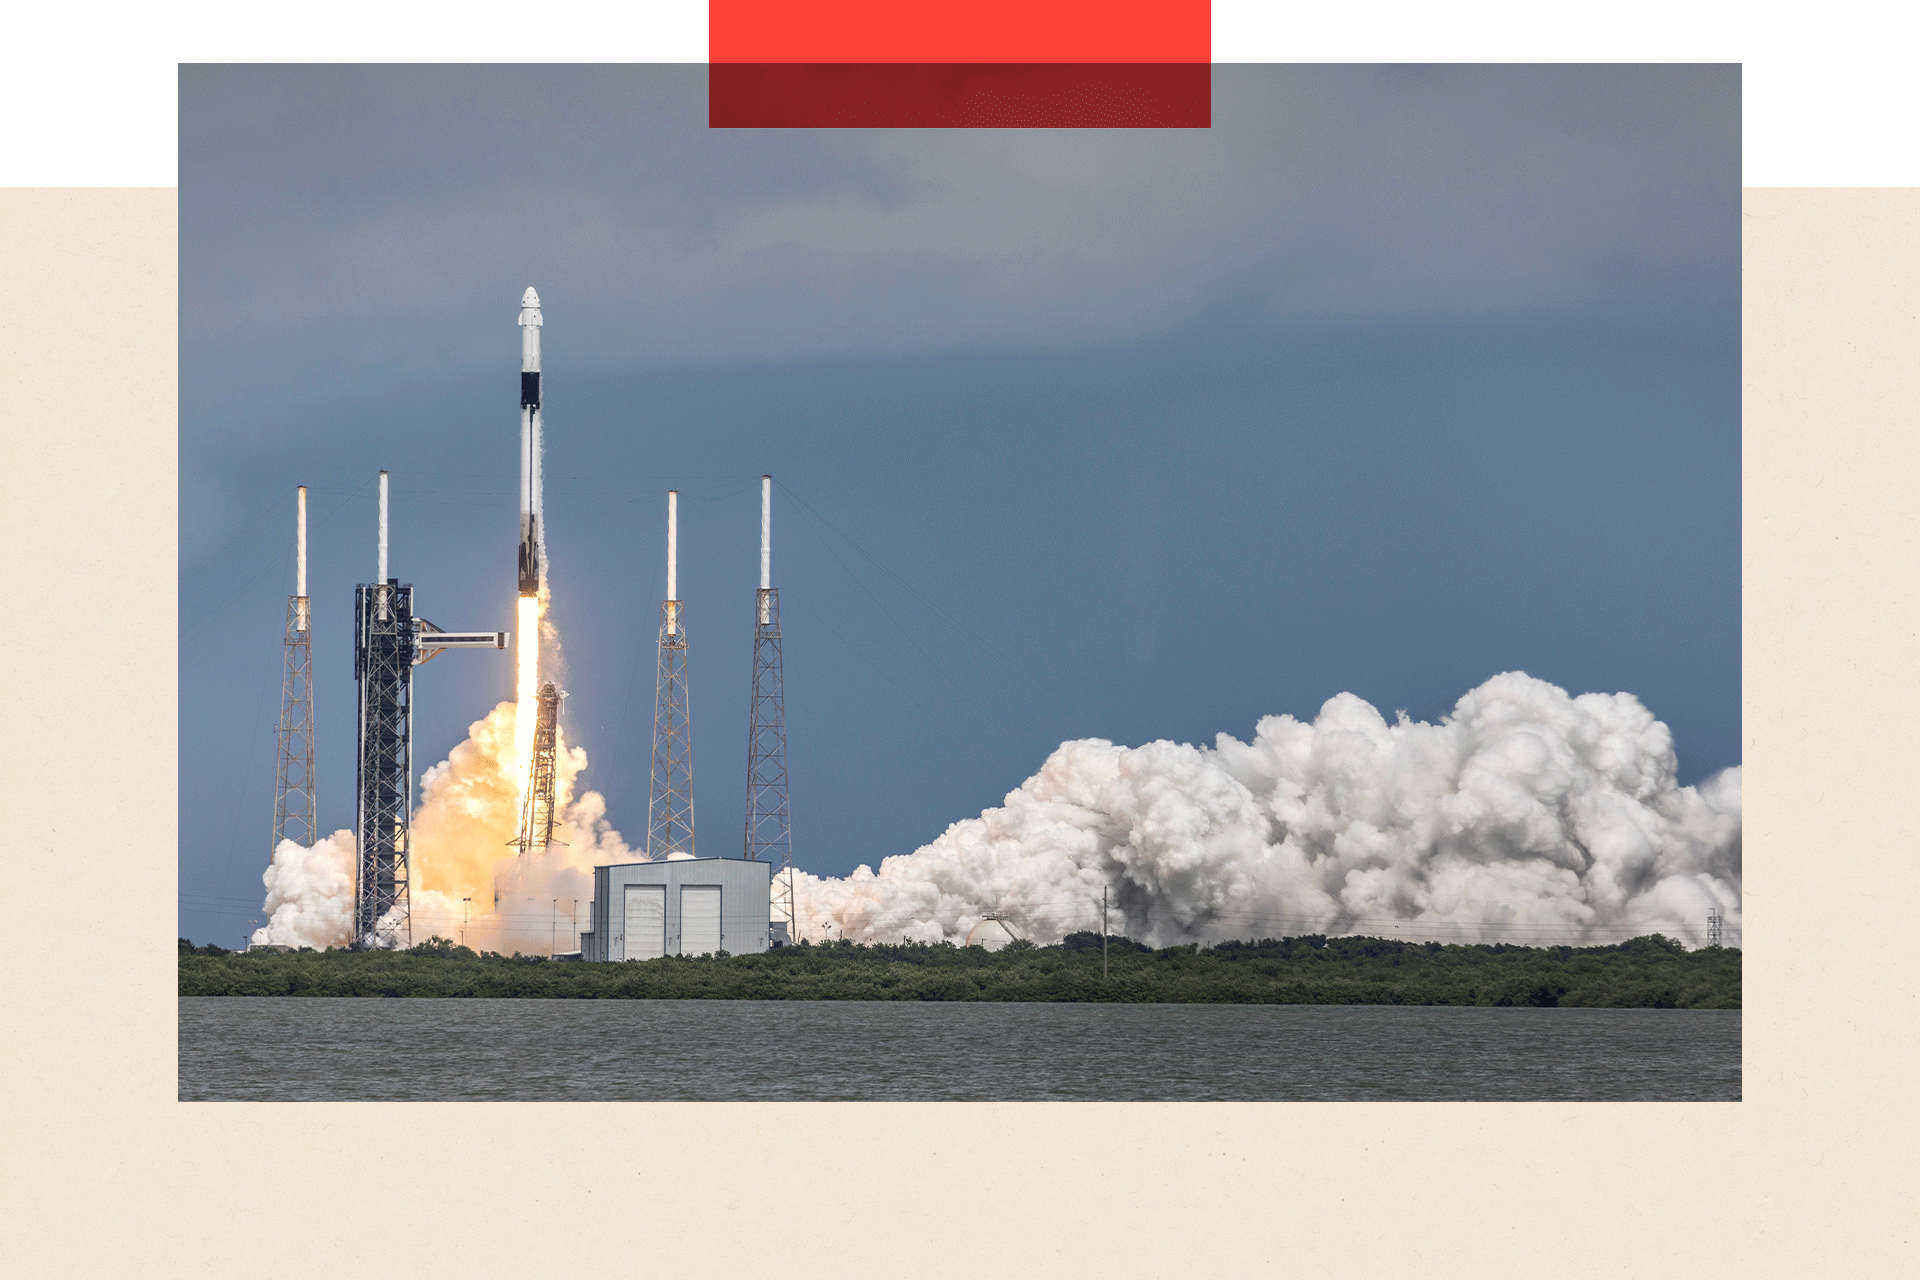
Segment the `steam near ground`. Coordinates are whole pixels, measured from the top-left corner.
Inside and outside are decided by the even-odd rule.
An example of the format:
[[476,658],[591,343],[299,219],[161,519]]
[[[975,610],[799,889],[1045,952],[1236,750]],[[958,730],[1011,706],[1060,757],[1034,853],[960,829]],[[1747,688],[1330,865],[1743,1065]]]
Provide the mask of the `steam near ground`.
[[[532,954],[575,949],[574,919],[584,928],[595,865],[638,859],[607,820],[604,797],[591,790],[575,796],[575,782],[587,763],[586,752],[558,737],[555,776],[555,846],[523,857],[509,842],[518,834],[521,816],[515,753],[516,702],[504,701],[470,727],[469,736],[421,777],[420,801],[412,817],[413,883],[411,893],[412,935],[419,942],[437,934],[479,949]],[[265,875],[269,924],[253,933],[253,942],[319,947],[346,945],[352,929],[354,833],[342,830],[308,848],[283,841]]]
[[269,943],[320,948],[341,944],[351,933],[354,899],[354,833],[343,828],[307,847],[289,839],[280,842],[264,875],[268,924],[252,933],[253,944]]
[[[800,935],[871,941],[963,939],[990,912],[1036,943],[1101,926],[1101,891],[1109,891],[1112,930],[1154,945],[1317,933],[1524,944],[1603,943],[1655,931],[1703,946],[1712,908],[1726,917],[1725,941],[1740,942],[1741,804],[1739,767],[1680,788],[1671,733],[1630,693],[1571,695],[1523,673],[1503,673],[1466,694],[1438,724],[1386,718],[1354,694],[1332,697],[1311,722],[1267,716],[1247,743],[1221,733],[1211,749],[1161,741],[1130,749],[1096,739],[1065,743],[998,808],[954,824],[928,845],[839,879],[795,873]],[[557,795],[564,845],[525,859],[506,846],[519,826],[513,754],[513,702],[500,704],[444,762],[427,771],[414,821],[413,937],[462,935],[476,948],[543,953],[556,933],[563,951],[576,945],[569,915],[577,898],[583,924],[594,864],[639,859],[609,824],[601,795],[572,792],[586,753],[560,743]],[[265,876],[271,921],[254,940],[320,947],[345,943],[352,914],[352,834],[343,830],[307,849],[283,842]]]

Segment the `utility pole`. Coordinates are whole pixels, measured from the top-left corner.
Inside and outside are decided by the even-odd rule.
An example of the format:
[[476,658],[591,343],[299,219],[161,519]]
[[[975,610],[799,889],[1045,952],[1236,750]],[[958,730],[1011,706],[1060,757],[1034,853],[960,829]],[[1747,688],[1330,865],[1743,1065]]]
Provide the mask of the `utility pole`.
[[1108,909],[1109,889],[1103,886],[1102,923],[1103,965],[1103,981],[1108,977]]
[[471,896],[463,897],[463,922],[461,934],[461,945],[464,946],[464,936],[467,928],[469,907],[471,900]]
[[550,915],[550,946],[549,957],[552,958],[556,951],[557,933],[557,898],[552,900]]

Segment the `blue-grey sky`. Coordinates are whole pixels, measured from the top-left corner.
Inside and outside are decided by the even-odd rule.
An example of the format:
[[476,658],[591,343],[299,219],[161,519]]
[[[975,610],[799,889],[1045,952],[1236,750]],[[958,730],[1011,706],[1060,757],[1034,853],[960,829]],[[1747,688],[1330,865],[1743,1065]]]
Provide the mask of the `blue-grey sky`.
[[[442,627],[510,629],[513,616],[519,293],[533,283],[544,301],[550,578],[566,656],[567,728],[630,842],[644,839],[666,488],[681,490],[681,595],[688,609],[696,814],[702,852],[737,853],[741,835],[760,472],[776,475],[774,576],[784,599],[796,862],[825,875],[910,850],[1002,798],[1067,737],[1208,742],[1280,711],[1307,717],[1341,690],[1431,720],[1492,673],[1519,668],[1578,692],[1630,690],[1675,730],[1684,782],[1739,761],[1739,84],[1737,67],[1217,67],[1210,131],[712,131],[704,128],[704,67],[184,67],[181,82],[181,931],[236,944],[256,911],[268,849],[284,603],[292,588],[293,486],[310,485],[321,830],[352,826],[351,588],[374,571],[374,473],[393,472],[392,569]],[[416,677],[415,764],[434,764],[513,686],[508,654],[451,653]]]

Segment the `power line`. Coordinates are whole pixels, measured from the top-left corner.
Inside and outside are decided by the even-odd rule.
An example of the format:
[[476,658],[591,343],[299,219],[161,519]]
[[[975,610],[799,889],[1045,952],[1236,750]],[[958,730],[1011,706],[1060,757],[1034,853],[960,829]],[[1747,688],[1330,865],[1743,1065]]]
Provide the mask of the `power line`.
[[[287,563],[293,557],[294,549],[290,546],[283,546],[282,550],[246,581],[232,591],[210,610],[202,614],[196,625],[181,636],[182,647],[222,616],[229,605],[268,572]],[[367,480],[336,504],[314,527],[316,534],[356,495],[373,481]],[[310,492],[318,492],[310,486]]]
[[[264,519],[278,510],[280,505],[293,495],[294,489],[290,487],[279,494],[268,506],[246,521],[235,534],[216,548],[200,556],[190,568],[196,570],[207,565],[236,544]],[[193,574],[183,566],[182,578],[190,578]]]

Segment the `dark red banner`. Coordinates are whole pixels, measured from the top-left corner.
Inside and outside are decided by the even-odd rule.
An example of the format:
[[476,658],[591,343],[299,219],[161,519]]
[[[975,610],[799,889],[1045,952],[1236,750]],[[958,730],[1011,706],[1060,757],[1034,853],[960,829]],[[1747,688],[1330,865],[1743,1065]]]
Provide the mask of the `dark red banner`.
[[714,63],[709,66],[709,126],[719,128],[1209,128],[1211,64],[1017,64],[896,64]]
[[709,61],[713,63],[1207,63],[1211,61],[1211,0],[709,0]]

